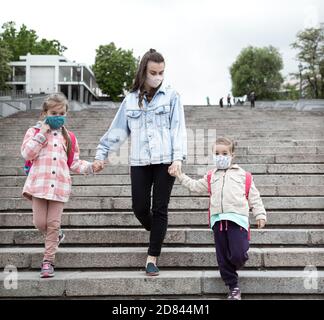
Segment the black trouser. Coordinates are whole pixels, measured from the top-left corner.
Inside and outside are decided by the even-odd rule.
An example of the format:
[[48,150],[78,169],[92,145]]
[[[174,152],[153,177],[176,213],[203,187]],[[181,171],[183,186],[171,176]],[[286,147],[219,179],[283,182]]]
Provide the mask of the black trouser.
[[[134,213],[137,218],[146,230],[150,231],[150,240],[148,252],[148,255],[155,256],[160,256],[162,244],[166,234],[168,223],[168,205],[175,178],[169,175],[168,168],[171,164],[155,164],[157,165],[139,166],[131,166],[132,206]],[[151,208],[151,194],[152,184],[153,186],[153,196],[152,211]]]

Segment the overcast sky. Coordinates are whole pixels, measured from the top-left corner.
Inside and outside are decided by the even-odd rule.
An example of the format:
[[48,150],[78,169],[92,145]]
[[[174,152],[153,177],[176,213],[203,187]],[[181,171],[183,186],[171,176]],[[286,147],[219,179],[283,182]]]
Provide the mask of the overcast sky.
[[164,55],[166,62],[166,82],[170,84],[180,93],[184,104],[205,104],[208,95],[212,104],[217,103],[220,97],[228,94],[231,89],[229,68],[238,55],[241,49],[249,45],[256,46],[265,46],[272,45],[279,49],[283,57],[284,63],[283,76],[297,70],[296,53],[289,46],[295,40],[297,32],[307,27],[319,26],[319,22],[324,22],[324,0],[226,0],[222,1],[210,0],[103,0],[79,1],[59,0],[52,1],[44,0],[11,0],[2,2],[0,12],[0,23],[15,21],[19,26],[24,23],[41,37],[58,40],[69,49],[64,54],[68,59],[93,65],[95,57],[95,51],[98,46],[113,42],[124,49],[132,49],[136,57],[141,56],[150,48],[155,48]]

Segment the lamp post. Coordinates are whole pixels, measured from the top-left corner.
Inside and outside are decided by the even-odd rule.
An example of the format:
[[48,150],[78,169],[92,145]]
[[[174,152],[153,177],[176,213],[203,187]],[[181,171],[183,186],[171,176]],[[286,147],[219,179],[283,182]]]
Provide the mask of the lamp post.
[[299,89],[299,97],[301,100],[302,96],[302,72],[303,66],[300,62],[298,66],[299,70],[300,81],[299,84],[300,84]]
[[78,97],[78,101],[81,102],[81,92],[80,88],[81,74],[81,69],[80,64],[77,64],[77,81],[78,83],[77,87]]

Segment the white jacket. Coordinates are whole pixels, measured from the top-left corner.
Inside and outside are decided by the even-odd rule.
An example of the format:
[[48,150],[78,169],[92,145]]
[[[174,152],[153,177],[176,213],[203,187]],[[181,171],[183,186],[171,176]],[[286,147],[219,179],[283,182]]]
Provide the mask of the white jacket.
[[[253,216],[258,220],[262,219],[266,220],[266,212],[259,192],[255,186],[253,179],[250,188],[248,200],[246,199],[245,192],[245,171],[235,163],[228,170],[217,170],[216,168],[211,178],[211,191],[212,195],[210,201],[211,205],[210,210],[211,214],[228,213],[230,212],[242,215],[249,216],[249,208],[251,208]],[[208,193],[207,173],[202,179],[196,180],[192,179],[183,173],[179,178],[180,183],[191,191],[197,193]]]

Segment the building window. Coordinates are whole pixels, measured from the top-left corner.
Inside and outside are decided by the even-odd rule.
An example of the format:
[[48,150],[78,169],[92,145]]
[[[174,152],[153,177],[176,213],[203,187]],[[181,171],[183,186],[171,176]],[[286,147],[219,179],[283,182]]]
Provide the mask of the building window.
[[75,66],[74,68],[73,66],[73,80],[74,82],[78,82],[82,81],[81,76],[81,68],[83,67],[79,66]]
[[87,85],[90,89],[91,87],[90,78],[92,77],[90,73],[87,69],[88,68],[84,68],[83,71],[83,80]]
[[72,81],[71,76],[71,67],[68,67],[62,66],[60,67],[59,68],[59,81],[62,82],[70,82]]
[[25,82],[26,80],[26,67],[24,66],[14,66],[13,69],[13,74],[12,81],[15,82]]

